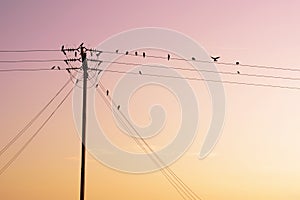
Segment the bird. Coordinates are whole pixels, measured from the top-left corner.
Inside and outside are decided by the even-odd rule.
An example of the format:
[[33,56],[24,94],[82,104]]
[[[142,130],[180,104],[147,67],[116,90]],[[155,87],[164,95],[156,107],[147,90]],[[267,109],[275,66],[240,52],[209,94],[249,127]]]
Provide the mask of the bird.
[[142,73],[143,72],[139,71],[139,74],[142,75]]
[[119,51],[119,49],[118,49],[114,52],[118,53]]
[[98,85],[97,83],[95,87],[96,87],[97,89]]
[[136,57],[138,54],[138,52],[135,52]]
[[128,55],[130,53],[127,51],[126,50],[125,55]]
[[118,105],[117,107],[118,111],[120,109],[120,105]]
[[108,97],[109,93],[109,90],[106,90],[106,94]]
[[195,61],[196,60],[195,57],[192,57],[192,60]]
[[66,55],[65,48],[64,50],[64,45],[62,45],[61,50],[64,54],[65,55]]
[[52,65],[51,70],[55,69],[56,66],[53,66]]
[[220,56],[215,57],[211,56],[211,57],[215,63],[216,62],[217,62],[220,57]]
[[146,55],[144,51],[143,54],[144,59]]
[[71,73],[69,68],[66,68],[67,72],[70,73]]
[[237,71],[237,74],[240,74],[240,71]]
[[77,57],[77,51],[75,51],[75,57]]
[[168,54],[167,59],[170,60],[170,56],[171,58],[170,54]]
[[61,67],[57,66],[57,69],[60,70],[60,68]]
[[236,65],[239,65],[239,63],[240,62],[236,61]]

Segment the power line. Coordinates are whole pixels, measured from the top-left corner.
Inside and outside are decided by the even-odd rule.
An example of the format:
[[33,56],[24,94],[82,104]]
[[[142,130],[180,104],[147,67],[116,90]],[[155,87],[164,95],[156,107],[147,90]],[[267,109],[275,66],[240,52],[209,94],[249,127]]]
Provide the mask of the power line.
[[54,69],[48,68],[21,68],[5,69],[0,69],[0,73],[3,72],[3,73],[6,72],[32,72],[47,71],[53,71],[68,70],[66,71],[79,69],[81,68],[69,67],[67,68],[58,68],[60,69],[56,68]]
[[168,78],[181,79],[195,81],[199,81],[221,83],[229,84],[242,85],[253,86],[260,87],[279,88],[283,89],[300,90],[300,87],[287,86],[281,85],[266,84],[258,83],[251,83],[234,81],[220,80],[214,80],[201,78],[191,77],[184,77],[167,75],[157,74],[153,74],[143,73],[142,75],[136,72],[121,71],[115,70],[114,70],[105,69],[100,71],[115,73],[124,74],[129,74],[141,76],[146,76],[164,78]]
[[[116,114],[116,117],[122,125],[126,128],[128,132],[131,132],[129,127],[128,126],[122,119],[113,109],[109,104],[108,100],[105,97],[101,91],[97,90],[98,94],[101,96],[104,101],[104,102],[106,105],[112,112]],[[175,189],[180,195],[183,199],[186,199],[184,195],[181,193],[183,193],[178,186],[170,176],[162,169],[160,170],[165,177],[168,181]],[[149,155],[147,150],[140,142],[137,138],[133,137],[131,137],[149,157],[153,162],[159,166],[159,165],[155,159],[151,156]]]
[[[122,112],[118,110],[118,111],[128,124],[134,131],[139,137],[143,142],[151,153],[153,153],[154,157],[164,166],[166,166],[165,168],[176,181],[178,181],[177,183],[175,182],[175,185],[181,189],[181,193],[182,192],[190,198],[190,197],[193,199],[201,199],[198,195],[191,190],[175,173],[167,166],[165,164],[155,152],[144,139],[130,122]],[[133,137],[132,138],[137,140],[137,144],[140,146],[151,159],[153,161],[160,167],[160,164],[154,159],[152,157],[148,152],[147,150],[145,151],[145,147],[136,139],[138,138]],[[117,105],[113,100],[110,95],[108,95],[110,99],[114,106],[115,107],[117,107]],[[105,90],[105,89],[101,82],[99,82],[100,87],[102,88],[102,92],[106,91]],[[103,94],[101,92],[102,99],[103,97],[105,101],[105,98]],[[129,132],[130,132],[128,126],[126,126]],[[162,170],[162,172],[164,172],[164,168],[160,170]],[[100,93],[98,90],[97,91],[100,95]],[[110,106],[107,103],[108,107]],[[174,181],[175,180],[171,179],[172,180]],[[177,185],[179,184],[180,186]]]
[[235,72],[218,71],[201,69],[189,68],[178,67],[170,66],[166,66],[152,65],[140,63],[125,62],[111,61],[99,60],[89,59],[89,61],[96,62],[100,62],[114,64],[124,65],[135,66],[139,66],[153,68],[170,69],[168,68],[173,69],[185,71],[205,72],[212,73],[229,75],[244,76],[252,77],[265,78],[282,79],[287,80],[300,81],[300,78],[294,77],[275,76],[269,75],[258,74],[242,73],[239,74]]
[[61,106],[65,101],[69,95],[70,95],[73,90],[74,87],[71,88],[71,89],[66,95],[63,99],[57,106],[54,110],[42,124],[37,130],[27,141],[15,155],[0,169],[0,175],[2,175],[11,165],[19,156],[33,140],[47,123],[53,116],[55,113]]
[[0,53],[23,53],[38,52],[58,52],[62,50],[52,49],[23,49],[21,50],[0,50]]
[[[280,70],[287,71],[300,72],[300,69],[296,68],[290,68],[278,67],[263,65],[249,64],[245,64],[234,62],[236,63],[228,62],[216,62],[209,60],[201,60],[194,58],[188,59],[176,57],[170,57],[170,60],[174,60],[190,62],[209,63],[213,63],[217,65],[222,65],[235,66],[239,67],[239,66],[243,67],[256,68],[267,69]],[[117,51],[119,52],[100,50],[92,49],[88,49],[88,51],[96,52],[100,53],[117,54],[126,56],[143,57],[143,55],[141,54],[135,55],[137,54],[130,53],[124,52],[126,53],[121,52]],[[167,56],[166,56],[147,55],[145,56],[151,58],[162,59],[167,60]]]
[[15,135],[6,145],[2,148],[0,152],[0,156],[8,150],[11,146],[12,145],[25,133],[28,129],[41,115],[49,106],[55,99],[66,87],[71,81],[71,79],[69,79],[58,91],[49,101],[32,119],[26,124],[24,128]]
[[38,63],[53,62],[65,62],[65,60],[61,59],[26,59],[22,60],[0,60],[0,63]]

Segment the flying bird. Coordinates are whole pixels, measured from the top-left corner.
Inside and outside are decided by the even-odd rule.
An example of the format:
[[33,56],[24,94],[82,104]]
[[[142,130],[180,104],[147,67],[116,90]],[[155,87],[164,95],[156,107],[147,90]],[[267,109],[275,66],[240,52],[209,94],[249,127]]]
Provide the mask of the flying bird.
[[144,59],[146,55],[144,51],[143,54]]
[[170,60],[170,56],[171,58],[170,54],[168,54],[167,59]]
[[135,55],[138,56],[138,52],[135,52]]
[[215,63],[216,62],[217,62],[220,57],[221,56],[215,57],[211,56],[211,57]]
[[106,94],[108,97],[109,93],[109,90],[106,90]]

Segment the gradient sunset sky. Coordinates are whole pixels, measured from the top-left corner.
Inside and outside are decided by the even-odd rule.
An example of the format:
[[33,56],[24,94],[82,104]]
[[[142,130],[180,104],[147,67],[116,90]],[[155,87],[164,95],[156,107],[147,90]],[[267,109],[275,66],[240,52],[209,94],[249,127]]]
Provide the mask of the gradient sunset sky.
[[[135,0],[119,1],[33,1],[2,0],[0,4],[0,24],[1,30],[0,49],[59,49],[62,45],[75,46],[83,42],[90,47],[94,47],[110,36],[129,29],[147,27],[158,27],[172,29],[192,38],[204,47],[210,55],[220,55],[223,62],[234,62],[238,60],[242,63],[299,69],[300,36],[300,2],[295,0],[276,0],[260,1],[256,0],[164,1],[139,1]],[[192,83],[197,93],[204,111],[199,117],[203,122],[203,126],[199,126],[197,137],[188,151],[176,162],[170,166],[203,200],[245,200],[249,199],[263,200],[267,199],[278,200],[284,199],[295,200],[300,198],[300,151],[299,142],[300,90],[296,90],[224,84],[226,99],[226,117],[221,138],[212,152],[206,159],[199,160],[197,156],[208,129],[211,115],[209,96],[205,90],[205,83],[196,83]],[[71,97],[55,115],[55,116],[23,153],[0,178],[0,198],[9,200],[26,199],[62,200],[69,199],[79,199],[80,142],[73,119]],[[1,103],[0,108],[0,144],[1,148],[36,114],[68,79],[68,75],[59,71],[51,72],[17,73],[0,73],[0,81]],[[113,170],[101,164],[88,154],[86,181],[86,199],[182,199],[159,172],[136,175]],[[0,54],[0,60],[25,59],[64,58],[60,53],[45,53],[29,54]],[[295,86],[300,87],[300,82],[249,78],[222,76],[224,80]],[[272,71],[253,69],[245,72],[294,77],[300,77],[300,72]],[[52,64],[1,64],[0,69],[17,68],[50,68]],[[2,167],[28,137],[26,135],[11,151],[0,158],[0,163]],[[243,68],[227,68],[218,64],[219,71],[243,71]],[[41,119],[28,133],[32,134],[42,121]],[[146,119],[147,115],[136,115],[134,119]],[[141,109],[132,112],[143,113],[146,105],[141,105]],[[136,100],[143,99],[142,93],[136,95]],[[101,112],[111,115],[107,108]],[[171,123],[169,130],[174,128]]]

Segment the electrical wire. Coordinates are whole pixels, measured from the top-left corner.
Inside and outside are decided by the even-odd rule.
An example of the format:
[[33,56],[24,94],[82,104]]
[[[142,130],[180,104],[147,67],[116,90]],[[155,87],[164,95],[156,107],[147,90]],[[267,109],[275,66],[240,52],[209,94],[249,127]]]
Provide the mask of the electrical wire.
[[25,125],[25,127],[16,134],[1,150],[0,152],[0,156],[1,156],[17,141],[28,129],[41,115],[50,105],[56,98],[67,86],[71,81],[69,78],[68,80],[58,91],[48,102],[31,120]]
[[[250,64],[246,64],[238,63],[240,64],[228,62],[216,62],[212,61],[195,59],[196,58],[188,59],[176,57],[172,57],[171,55],[170,60],[174,60],[192,62],[209,63],[213,63],[217,65],[223,65],[234,66],[238,67],[239,66],[243,67],[256,68],[267,69],[280,70],[287,71],[300,72],[300,69],[296,68],[290,68],[278,67],[263,65]],[[88,51],[93,51],[101,53],[116,54],[127,56],[142,57],[144,56],[139,54],[137,55],[136,55],[132,53],[128,53],[128,54],[120,52],[108,51],[102,50],[88,49]],[[151,58],[162,59],[167,60],[167,56],[159,56],[151,55],[147,55],[145,56]]]
[[38,52],[58,52],[62,50],[50,49],[24,49],[22,50],[0,50],[0,53],[23,53]]
[[[127,125],[122,119],[110,105],[108,101],[105,97],[101,91],[97,90],[98,93],[104,101],[104,102],[107,106],[115,115],[118,121],[125,127],[128,132],[131,132],[129,127]],[[174,181],[162,168],[161,170],[160,170],[167,180],[175,189],[183,199],[186,199],[183,193],[180,189],[178,185]],[[149,157],[153,162],[159,166],[159,165],[155,159],[151,156],[149,155],[147,150],[140,142],[136,137],[131,137]]]
[[38,63],[53,62],[65,62],[65,60],[61,59],[23,59],[25,60],[21,59],[23,60],[0,60],[0,63]]
[[242,73],[239,74],[235,72],[218,71],[201,69],[179,67],[169,66],[152,65],[140,63],[124,62],[112,61],[98,60],[94,60],[92,59],[88,61],[96,62],[100,62],[114,64],[122,65],[135,66],[139,66],[153,68],[169,69],[173,69],[185,71],[205,72],[212,73],[229,75],[242,76],[254,77],[263,78],[267,78],[280,79],[296,81],[300,81],[300,78],[294,77],[275,76],[269,75],[258,74]]
[[[156,161],[158,160],[162,165],[167,167],[160,169],[164,171],[166,169],[170,174],[177,182],[177,184],[175,181],[175,185],[181,189],[181,193],[182,192],[188,197],[194,199],[201,199],[198,195],[191,190],[175,173],[167,166],[165,164],[155,152],[148,144],[144,139],[138,132],[126,117],[122,112],[118,110],[122,117],[134,131],[139,137],[141,139],[148,149],[154,156],[157,160],[154,159],[151,156],[146,149],[145,153],[151,158],[152,162],[153,161],[160,167],[162,166]],[[117,107],[117,105],[110,96],[111,95],[108,95],[110,99],[114,106],[115,107]],[[105,90],[104,86],[99,82],[100,87],[102,88],[102,92],[106,91]],[[143,145],[138,143],[139,146],[144,150],[145,147]],[[104,99],[105,98],[103,94],[101,95]],[[133,139],[137,139],[138,138],[132,137]],[[97,90],[99,94],[101,93]],[[127,129],[129,129],[128,127],[127,125]],[[128,130],[129,132],[131,131],[129,130]],[[178,185],[179,183],[179,187]]]
[[115,70],[114,70],[105,69],[100,71],[115,73],[124,74],[128,74],[142,76],[148,76],[153,77],[166,78],[181,79],[195,81],[202,81],[207,82],[222,83],[229,84],[242,85],[251,86],[262,87],[279,88],[283,89],[300,90],[300,87],[289,86],[281,85],[266,84],[260,83],[256,83],[240,82],[236,81],[220,80],[216,80],[200,78],[192,77],[187,77],[173,76],[169,75],[155,74],[143,73],[142,75],[136,72],[121,71]]
[[2,175],[11,165],[20,155],[26,148],[34,139],[42,129],[53,116],[55,113],[61,106],[65,101],[69,95],[70,95],[73,90],[74,87],[71,88],[71,89],[66,95],[63,99],[57,106],[54,110],[47,118],[37,130],[27,141],[20,149],[21,150],[17,151],[15,155],[0,169],[0,175]]

